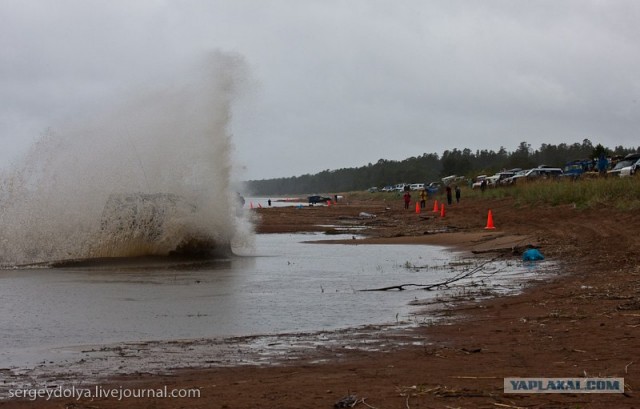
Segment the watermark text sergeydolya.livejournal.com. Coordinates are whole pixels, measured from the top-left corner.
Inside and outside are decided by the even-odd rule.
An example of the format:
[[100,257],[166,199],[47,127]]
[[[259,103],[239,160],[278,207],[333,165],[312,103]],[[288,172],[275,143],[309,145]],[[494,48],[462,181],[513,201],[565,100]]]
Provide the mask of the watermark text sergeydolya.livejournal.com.
[[110,388],[97,385],[92,388],[84,388],[72,386],[68,387],[59,386],[54,388],[34,388],[10,389],[8,392],[8,399],[27,399],[33,401],[40,399],[49,400],[59,398],[74,399],[78,400],[85,399],[115,399],[120,400],[132,398],[200,398],[200,390],[196,388],[188,389],[171,389],[166,386],[159,388],[132,388],[116,387]]
[[504,378],[504,393],[530,394],[533,393],[624,393],[624,378],[517,378]]

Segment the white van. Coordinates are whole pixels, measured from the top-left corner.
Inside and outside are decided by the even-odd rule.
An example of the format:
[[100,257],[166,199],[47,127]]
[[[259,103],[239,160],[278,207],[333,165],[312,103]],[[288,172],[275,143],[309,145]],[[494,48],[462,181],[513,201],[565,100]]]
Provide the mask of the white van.
[[412,191],[416,191],[425,189],[425,184],[423,183],[415,183],[410,185],[410,190]]

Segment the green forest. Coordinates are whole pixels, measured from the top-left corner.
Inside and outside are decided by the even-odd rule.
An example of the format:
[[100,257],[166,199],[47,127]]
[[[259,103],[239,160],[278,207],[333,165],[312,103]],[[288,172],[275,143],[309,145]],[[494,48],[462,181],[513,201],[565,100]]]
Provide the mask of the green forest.
[[324,192],[344,192],[362,190],[372,187],[380,187],[402,183],[427,183],[440,180],[444,176],[452,175],[465,176],[471,178],[479,174],[492,174],[504,169],[520,168],[525,169],[543,165],[562,167],[568,162],[575,160],[597,158],[601,152],[610,157],[617,157],[636,152],[637,148],[627,148],[620,146],[608,148],[599,144],[594,146],[590,140],[586,139],[579,143],[570,144],[562,143],[557,145],[543,144],[537,149],[533,149],[527,142],[521,142],[512,153],[501,147],[498,151],[461,149],[446,150],[440,155],[433,153],[425,153],[420,156],[408,158],[400,161],[380,159],[375,163],[370,163],[365,166],[332,170],[327,169],[318,173],[274,179],[252,180],[246,182],[248,191],[253,195],[271,195],[302,194]]

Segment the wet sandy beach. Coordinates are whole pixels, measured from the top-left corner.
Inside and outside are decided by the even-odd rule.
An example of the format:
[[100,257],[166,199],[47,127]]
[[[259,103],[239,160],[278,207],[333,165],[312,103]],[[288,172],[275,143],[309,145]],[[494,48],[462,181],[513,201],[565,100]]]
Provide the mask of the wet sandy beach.
[[[479,201],[450,209],[446,218],[403,212],[399,203],[361,202],[309,209],[260,209],[259,232],[320,231],[342,223],[366,226],[371,238],[351,244],[362,244],[373,241],[441,244],[476,253],[477,257],[520,257],[511,253],[526,244],[538,244],[547,258],[561,263],[562,274],[546,278],[519,295],[476,302],[462,299],[446,304],[443,321],[428,322],[397,335],[376,328],[364,335],[346,333],[347,344],[307,345],[308,352],[283,352],[295,359],[274,360],[274,365],[207,366],[206,359],[200,367],[164,375],[136,374],[111,380],[119,384],[153,387],[161,385],[196,386],[203,392],[198,399],[131,399],[126,402],[127,407],[276,407],[281,408],[330,407],[350,392],[365,400],[366,404],[376,407],[631,407],[637,404],[633,386],[637,383],[638,327],[638,244],[631,233],[637,231],[638,221],[634,214],[611,209],[582,211],[568,207],[517,209],[508,201]],[[509,376],[624,376],[627,386],[625,395],[504,395],[503,378]],[[63,400],[54,402],[1,402],[4,407],[59,407],[71,402]],[[121,407],[122,402],[106,399],[75,403],[79,407]],[[497,229],[489,232],[483,229],[488,207],[494,210]],[[270,341],[271,347],[292,343],[290,334]],[[352,348],[371,339],[387,348]],[[358,220],[362,211],[377,215],[374,219]],[[620,234],[620,225],[628,226],[628,234]]]

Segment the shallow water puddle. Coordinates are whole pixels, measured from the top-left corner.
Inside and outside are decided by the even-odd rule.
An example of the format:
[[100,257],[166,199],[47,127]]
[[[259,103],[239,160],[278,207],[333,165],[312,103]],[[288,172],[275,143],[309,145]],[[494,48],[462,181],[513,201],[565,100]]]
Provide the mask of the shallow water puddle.
[[[406,326],[411,323],[416,301],[441,297],[442,291],[403,291],[363,292],[358,290],[410,283],[425,284],[441,282],[474,265],[442,247],[411,245],[359,245],[311,244],[302,242],[327,237],[319,234],[270,234],[256,236],[255,249],[237,249],[238,257],[211,262],[140,263],[111,265],[101,264],[76,268],[13,270],[0,271],[0,297],[3,307],[0,313],[0,377],[25,376],[35,370],[41,378],[47,372],[74,365],[99,374],[165,370],[172,367],[211,364],[228,364],[269,362],[284,351],[313,349],[324,343],[331,346],[340,336],[333,335],[307,338],[291,335],[269,342],[276,334],[316,333],[372,325]],[[491,263],[466,280],[465,284],[501,291],[517,288],[513,281],[533,276],[544,270],[540,265],[533,269],[515,261]],[[249,337],[237,342],[244,348],[240,358],[229,355],[224,338]],[[380,348],[364,340],[349,347]],[[357,339],[354,334],[347,332],[347,338]]]

